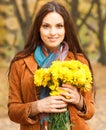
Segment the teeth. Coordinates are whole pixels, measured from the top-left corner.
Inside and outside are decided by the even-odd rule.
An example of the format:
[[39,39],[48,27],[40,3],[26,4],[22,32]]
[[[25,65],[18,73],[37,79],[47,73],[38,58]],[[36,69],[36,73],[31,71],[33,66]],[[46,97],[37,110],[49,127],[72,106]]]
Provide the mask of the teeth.
[[53,39],[54,40],[58,38],[50,38],[48,39]]

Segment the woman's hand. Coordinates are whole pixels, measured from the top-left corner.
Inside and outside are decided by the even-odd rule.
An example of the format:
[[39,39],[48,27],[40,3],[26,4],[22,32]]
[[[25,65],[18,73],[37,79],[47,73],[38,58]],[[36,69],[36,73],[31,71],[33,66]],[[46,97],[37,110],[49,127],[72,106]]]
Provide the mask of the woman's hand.
[[62,90],[66,92],[62,92],[61,95],[65,97],[66,97],[66,99],[68,103],[72,103],[72,104],[76,105],[76,106],[80,111],[83,107],[83,98],[81,94],[79,93],[77,88],[73,86],[65,84],[63,84],[62,87],[58,87]]
[[[83,98],[78,91],[76,87],[70,85],[64,84],[63,83],[62,87],[58,87],[62,90],[66,92],[62,92],[61,95],[62,96],[49,96],[45,98],[38,100],[34,102],[32,102],[31,111],[30,116],[32,116],[36,115],[40,113],[58,113],[65,112],[67,110],[66,107],[68,103],[72,103],[73,104],[80,110],[82,110],[83,106]],[[67,97],[69,98],[66,98]]]
[[66,110],[66,108],[65,108],[67,105],[66,100],[64,96],[50,96],[48,97],[47,97],[37,101],[37,107],[40,113],[44,112],[47,113],[56,113],[65,112]]

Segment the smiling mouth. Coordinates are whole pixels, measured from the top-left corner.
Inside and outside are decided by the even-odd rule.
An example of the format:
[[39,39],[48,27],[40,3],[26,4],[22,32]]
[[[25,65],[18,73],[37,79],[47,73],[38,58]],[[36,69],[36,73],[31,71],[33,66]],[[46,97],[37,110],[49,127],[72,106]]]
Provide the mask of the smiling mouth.
[[54,38],[52,37],[47,38],[51,41],[55,41],[59,38],[57,37]]

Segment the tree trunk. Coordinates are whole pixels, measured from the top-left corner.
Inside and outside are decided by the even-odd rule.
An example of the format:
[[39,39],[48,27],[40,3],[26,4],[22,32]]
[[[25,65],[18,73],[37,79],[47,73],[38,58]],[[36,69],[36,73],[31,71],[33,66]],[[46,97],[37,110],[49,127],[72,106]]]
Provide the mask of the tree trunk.
[[102,64],[106,65],[106,51],[105,47],[104,34],[105,25],[106,19],[106,13],[103,19],[102,15],[101,4],[99,0],[97,0],[98,16],[98,23],[99,27],[98,36],[99,41],[100,45],[99,43],[100,47],[99,45],[100,54],[100,58],[99,60]]
[[79,0],[72,0],[71,5],[72,9],[71,7],[71,14],[73,18],[75,23],[77,23],[77,21],[79,14],[78,10]]
[[98,34],[99,44],[100,42],[99,46],[100,44],[99,48],[100,52],[100,57],[99,61],[103,64],[106,65],[106,52],[105,48],[104,35],[104,27],[105,29],[103,22],[101,22],[100,25]]

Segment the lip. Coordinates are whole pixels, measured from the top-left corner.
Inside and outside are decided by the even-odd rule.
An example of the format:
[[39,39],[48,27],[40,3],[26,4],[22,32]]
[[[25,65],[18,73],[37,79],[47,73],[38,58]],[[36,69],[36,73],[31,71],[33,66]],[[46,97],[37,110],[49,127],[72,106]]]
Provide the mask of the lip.
[[51,41],[55,41],[59,38],[57,37],[49,37],[47,38]]

